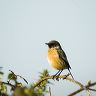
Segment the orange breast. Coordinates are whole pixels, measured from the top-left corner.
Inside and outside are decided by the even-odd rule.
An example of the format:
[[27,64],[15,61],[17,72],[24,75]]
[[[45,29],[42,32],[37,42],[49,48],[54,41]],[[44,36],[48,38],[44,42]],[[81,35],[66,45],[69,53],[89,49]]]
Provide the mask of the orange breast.
[[58,54],[57,50],[54,48],[52,48],[48,50],[48,61],[51,65],[53,68],[60,70],[65,69],[65,65],[64,62],[61,61]]

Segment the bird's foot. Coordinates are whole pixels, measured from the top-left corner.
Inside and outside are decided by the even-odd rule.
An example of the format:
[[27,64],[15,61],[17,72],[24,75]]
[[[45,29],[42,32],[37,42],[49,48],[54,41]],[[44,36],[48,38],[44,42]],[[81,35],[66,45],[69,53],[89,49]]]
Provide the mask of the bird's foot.
[[59,76],[58,77],[57,75],[56,80],[59,81]]
[[54,80],[55,78],[58,82],[59,80],[59,75],[53,75],[52,79]]
[[52,77],[53,81],[56,77],[56,75],[53,75]]
[[63,79],[63,80],[67,78],[70,74],[69,73],[66,75],[65,76]]
[[59,81],[60,77],[59,79],[60,74],[59,73],[56,77],[56,80]]

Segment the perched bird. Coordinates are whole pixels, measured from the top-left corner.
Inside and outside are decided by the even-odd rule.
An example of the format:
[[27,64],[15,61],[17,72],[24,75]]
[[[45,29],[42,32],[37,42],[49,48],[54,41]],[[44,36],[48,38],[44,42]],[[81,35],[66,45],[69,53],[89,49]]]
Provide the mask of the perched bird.
[[54,76],[60,77],[59,76],[64,69],[68,69],[69,72],[73,79],[74,79],[72,75],[70,70],[71,68],[67,59],[67,57],[65,53],[61,47],[60,43],[58,41],[54,40],[50,41],[47,43],[44,44],[48,45],[48,59],[49,65],[50,63],[52,67],[58,70],[58,71]]

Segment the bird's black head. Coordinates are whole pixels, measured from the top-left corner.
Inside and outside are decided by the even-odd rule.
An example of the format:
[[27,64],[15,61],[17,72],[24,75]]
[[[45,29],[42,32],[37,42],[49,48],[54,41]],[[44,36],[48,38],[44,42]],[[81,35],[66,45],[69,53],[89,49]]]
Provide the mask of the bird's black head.
[[61,48],[61,46],[59,42],[55,40],[52,40],[47,43],[44,44],[48,45],[49,48]]

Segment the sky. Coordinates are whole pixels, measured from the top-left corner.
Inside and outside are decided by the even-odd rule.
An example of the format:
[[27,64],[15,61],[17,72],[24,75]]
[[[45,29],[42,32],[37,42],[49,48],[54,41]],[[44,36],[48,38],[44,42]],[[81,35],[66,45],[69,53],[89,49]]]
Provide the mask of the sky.
[[[76,80],[80,81],[81,83],[86,84],[89,80],[96,81],[96,27],[96,1],[94,0],[0,0],[0,66],[2,66],[6,78],[6,74],[8,74],[9,70],[11,70],[20,75],[26,78],[28,82],[32,82],[38,79],[39,72],[43,71],[44,69],[48,69],[51,75],[57,72],[58,71],[54,69],[48,64],[47,57],[47,49],[48,49],[45,43],[50,41],[51,40],[55,40],[59,41],[66,54],[72,68],[71,72]],[[52,96],[65,96],[72,92],[78,88],[77,86],[67,81],[60,80],[59,82],[55,81],[50,81],[55,85],[50,85],[51,87],[52,92]],[[76,96],[85,96],[86,92],[81,93]],[[65,70],[62,74],[65,74],[69,71]],[[92,96],[96,95],[96,93],[91,93],[94,95]]]

